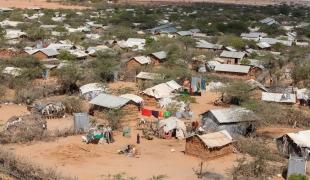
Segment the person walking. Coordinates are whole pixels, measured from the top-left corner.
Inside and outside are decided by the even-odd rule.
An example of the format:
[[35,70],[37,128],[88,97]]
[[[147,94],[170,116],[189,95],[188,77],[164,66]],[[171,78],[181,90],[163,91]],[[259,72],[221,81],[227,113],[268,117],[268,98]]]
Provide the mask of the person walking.
[[137,144],[140,144],[140,136],[138,132],[137,137]]

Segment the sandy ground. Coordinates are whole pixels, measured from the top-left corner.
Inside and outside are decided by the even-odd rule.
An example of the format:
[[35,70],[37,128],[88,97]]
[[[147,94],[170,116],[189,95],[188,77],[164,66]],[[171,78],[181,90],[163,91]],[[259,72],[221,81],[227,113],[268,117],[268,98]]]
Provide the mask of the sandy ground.
[[22,105],[10,104],[1,104],[0,107],[0,127],[10,118],[13,116],[18,116],[22,115],[29,114],[29,111],[28,111],[26,106]]
[[[103,179],[102,177],[109,174],[115,174],[125,172],[129,176],[133,176],[139,179],[146,179],[156,175],[164,174],[168,176],[168,179],[189,180],[197,179],[192,168],[198,169],[198,164],[202,161],[197,158],[183,154],[185,141],[173,140],[161,140],[157,139],[150,141],[142,139],[142,143],[138,147],[141,153],[140,158],[127,157],[124,155],[118,155],[116,151],[129,143],[135,143],[135,138],[125,138],[116,134],[116,142],[112,144],[88,145],[81,142],[81,136],[74,136],[47,143],[41,142],[30,145],[12,145],[7,148],[19,155],[25,155],[33,161],[45,167],[57,167],[58,171],[65,175],[75,176],[81,179]],[[235,153],[227,156],[206,162],[204,168],[206,171],[222,175],[221,179],[228,178],[226,174],[226,170],[232,167],[237,156]],[[175,152],[171,152],[171,149],[175,149]]]
[[84,9],[88,7],[77,6],[69,5],[65,5],[54,2],[46,2],[46,0],[0,0],[0,7],[5,7],[24,8],[32,8],[37,7],[51,9]]
[[[128,144],[135,144],[137,131],[132,129],[132,137],[128,138],[122,137],[120,133],[115,133],[116,142],[112,144],[88,145],[81,142],[81,136],[73,136],[65,138],[61,138],[53,142],[34,142],[26,145],[11,145],[5,146],[10,150],[21,156],[31,159],[35,163],[47,167],[57,168],[59,172],[65,175],[78,177],[80,179],[103,179],[103,175],[114,174],[125,172],[129,176],[133,176],[139,179],[146,179],[155,175],[159,175],[163,174],[168,176],[168,179],[177,179],[181,180],[196,179],[193,168],[197,169],[201,160],[197,158],[190,156],[184,154],[185,146],[185,140],[180,141],[175,139],[169,140],[156,139],[149,141],[142,139],[142,143],[137,147],[141,154],[139,158],[126,157],[125,155],[118,155],[116,151]],[[207,161],[204,166],[204,170],[225,179],[227,178],[226,171],[232,167],[238,155],[231,154],[224,157],[213,160]],[[197,103],[191,105],[191,107],[195,114],[195,118],[199,118],[198,115],[206,110],[214,108],[212,102],[219,96],[215,93],[207,92],[196,99]],[[73,116],[66,116],[65,118],[57,119],[48,119],[48,130],[53,130],[73,127]],[[22,114],[27,112],[26,106],[10,105],[10,107],[0,108],[0,114],[6,114],[6,110],[12,114],[18,113]],[[120,83],[116,84],[112,84],[108,87],[113,88],[125,87],[125,84]],[[173,148],[176,152],[170,152]],[[127,86],[131,86],[131,84],[126,83]]]

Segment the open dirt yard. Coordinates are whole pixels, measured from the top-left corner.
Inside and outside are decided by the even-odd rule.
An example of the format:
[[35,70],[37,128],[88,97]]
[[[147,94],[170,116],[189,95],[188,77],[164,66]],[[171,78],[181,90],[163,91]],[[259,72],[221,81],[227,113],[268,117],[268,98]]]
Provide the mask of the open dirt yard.
[[88,7],[69,5],[65,5],[55,2],[48,2],[45,0],[0,0],[0,7],[20,8],[32,8],[37,7],[41,8],[54,9],[60,9],[58,8],[67,9],[84,9]]
[[[167,175],[168,179],[189,180],[197,179],[192,169],[197,169],[201,161],[197,158],[184,155],[185,141],[173,140],[161,140],[157,139],[150,141],[142,139],[141,145],[136,146],[141,154],[139,158],[128,157],[117,154],[117,150],[123,148],[126,144],[135,143],[135,135],[130,138],[126,138],[116,134],[116,142],[112,144],[95,145],[91,144],[88,145],[81,142],[81,136],[74,136],[60,139],[54,142],[39,142],[28,145],[13,145],[6,147],[19,155],[29,158],[35,163],[39,164],[45,167],[57,167],[57,170],[64,175],[75,176],[79,179],[102,179],[109,174],[116,174],[124,172],[129,176],[133,176],[143,180],[147,179],[155,175]],[[238,155],[233,154],[213,160],[205,162],[204,170],[214,173],[213,175],[223,178],[227,178],[226,171],[234,165],[234,162]],[[176,152],[171,152],[172,148]]]
[[[114,132],[116,142],[112,144],[102,144],[96,145],[83,143],[80,135],[63,138],[50,142],[33,142],[29,144],[23,144],[7,145],[6,148],[18,155],[31,160],[33,163],[48,167],[56,168],[61,174],[69,176],[75,176],[79,179],[102,179],[109,174],[115,174],[124,172],[129,176],[133,176],[143,180],[151,177],[154,175],[167,175],[169,179],[174,179],[185,180],[197,178],[192,168],[197,169],[201,160],[197,158],[190,156],[184,154],[185,146],[185,140],[178,140],[174,139],[170,140],[156,139],[150,141],[143,139],[141,144],[136,147],[141,154],[138,158],[127,157],[123,155],[116,154],[118,150],[129,144],[135,144],[137,133],[143,134],[137,131],[132,128],[131,138],[124,137],[118,132]],[[208,161],[204,163],[204,170],[209,173],[212,177],[228,178],[227,170],[233,167],[236,159],[239,155],[235,154],[231,154],[224,157]],[[197,103],[191,105],[195,115],[195,120],[197,120],[199,114],[209,109],[215,108],[212,103],[219,95],[215,93],[207,92],[200,97],[196,97]],[[65,118],[57,119],[49,119],[47,127],[51,130],[73,127],[73,116],[66,116]],[[26,106],[10,105],[9,107],[3,106],[0,110],[0,114],[8,114],[5,120],[14,114],[22,114],[27,113]],[[114,84],[110,86],[116,88],[120,85],[125,86],[125,84]],[[132,121],[132,125],[136,124]]]

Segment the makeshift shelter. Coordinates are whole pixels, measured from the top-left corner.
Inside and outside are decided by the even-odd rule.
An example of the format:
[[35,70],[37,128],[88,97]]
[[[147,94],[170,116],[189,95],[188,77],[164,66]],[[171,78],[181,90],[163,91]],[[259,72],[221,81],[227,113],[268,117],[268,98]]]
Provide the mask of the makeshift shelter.
[[158,99],[164,98],[166,97],[170,97],[174,95],[172,93],[176,91],[176,90],[180,90],[182,88],[179,84],[172,80],[171,81],[164,83],[159,84],[153,87],[147,89],[142,92],[142,93],[155,98]]
[[142,67],[147,65],[151,63],[151,59],[149,57],[143,56],[137,56],[132,58],[126,62],[126,68],[129,69],[134,70]]
[[22,69],[21,68],[13,67],[5,67],[2,72],[4,74],[10,75],[14,77],[20,76],[22,72]]
[[56,57],[59,53],[56,49],[50,48],[42,48],[44,49],[39,49],[27,50],[24,52],[28,53],[28,54],[33,56],[40,60],[42,60],[50,58],[56,58]]
[[40,114],[43,118],[60,118],[64,116],[65,114],[65,107],[63,103],[59,102],[54,103],[50,102],[51,103],[39,104],[35,104],[32,108],[32,112],[36,112]]
[[198,40],[200,41],[196,42],[196,48],[201,50],[205,50],[210,51],[208,50],[214,51],[218,51],[223,49],[223,45],[215,44],[210,43],[204,40]]
[[5,124],[3,130],[3,135],[1,140],[3,140],[9,142],[14,142],[23,140],[28,139],[26,140],[31,140],[37,137],[41,137],[47,127],[47,123],[46,120],[41,119],[40,115],[36,115],[30,114],[32,115],[18,116],[14,116],[9,119]]
[[88,83],[90,84],[86,84],[80,87],[80,91],[82,96],[87,100],[91,100],[97,96],[101,93],[106,91],[105,87],[102,84],[98,83]]
[[143,99],[140,97],[136,95],[132,94],[124,94],[120,96],[118,97],[120,97],[131,100],[132,101],[136,103],[137,104],[139,104],[143,102]]
[[300,131],[296,133],[288,133],[276,139],[277,147],[279,151],[280,152],[285,155],[290,155],[302,157],[306,159],[309,159],[310,149],[310,130],[306,130],[304,131]]
[[231,74],[235,75],[246,76],[250,74],[251,67],[249,66],[240,65],[228,64],[216,64],[214,70],[215,72],[220,73]]
[[151,59],[152,64],[158,65],[159,64],[163,62],[167,59],[167,53],[164,51],[158,51],[160,52],[156,52],[149,55],[149,56]]
[[274,93],[266,92],[262,92],[262,98],[261,96],[262,101],[273,102],[282,103],[291,104],[295,104],[296,102],[296,96],[295,94],[287,93]]
[[135,77],[139,80],[157,80],[165,78],[163,76],[163,75],[157,73],[141,72]]
[[224,50],[220,55],[221,58],[224,59],[225,59],[225,64],[240,64],[241,60],[247,55],[243,52],[239,52],[227,51]]
[[259,22],[263,24],[270,25],[268,26],[275,24],[279,24],[276,20],[270,17],[268,17],[266,18],[259,21]]
[[111,109],[118,109],[122,107],[127,104],[130,100],[125,98],[119,97],[116,96],[103,93],[102,93],[90,101],[90,104],[101,107]]
[[309,90],[305,88],[301,89],[297,89],[296,91],[297,101],[301,104],[299,105],[308,106],[306,105],[310,106],[310,90]]
[[286,177],[287,180],[291,175],[296,174],[301,175],[305,175],[306,173],[307,161],[303,158],[292,156],[291,155],[288,162],[287,177],[286,175],[287,179]]
[[186,154],[195,156],[201,158],[205,160],[218,157],[223,156],[230,153],[233,153],[233,144],[232,146],[233,139],[230,135],[226,130],[216,132],[202,135],[194,135],[186,138],[185,153]]
[[151,29],[150,30],[151,33],[154,34],[158,34],[165,33],[169,34],[172,33],[176,33],[177,31],[176,27],[171,23],[168,23],[157,27],[155,27]]
[[202,114],[201,115],[202,119],[201,122],[201,126],[208,132],[213,132],[221,130],[226,130],[233,136],[243,135],[243,136],[247,135],[251,133],[255,130],[255,126],[253,122],[254,121],[254,117],[253,112],[244,108],[234,107],[231,108],[217,109],[210,110]]
[[186,131],[186,127],[183,121],[182,121],[175,117],[172,117],[165,119],[158,122],[159,136],[160,137],[165,139],[169,139],[170,138],[175,137],[178,139],[183,139],[185,138],[187,133]]

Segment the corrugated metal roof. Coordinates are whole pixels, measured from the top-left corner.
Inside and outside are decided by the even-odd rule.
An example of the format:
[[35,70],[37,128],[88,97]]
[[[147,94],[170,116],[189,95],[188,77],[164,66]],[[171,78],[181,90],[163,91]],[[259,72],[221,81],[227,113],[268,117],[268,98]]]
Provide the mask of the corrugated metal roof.
[[181,86],[176,82],[173,80],[166,82],[167,85],[172,88],[176,90],[180,89],[181,88],[183,87]]
[[136,78],[141,79],[155,80],[156,79],[163,79],[163,76],[160,74],[154,73],[144,72],[140,72],[136,77]]
[[196,48],[207,49],[214,49],[218,50],[223,48],[223,47],[222,45],[214,44],[208,42],[204,40],[199,40],[199,42],[196,42]]
[[192,32],[190,31],[178,31],[177,34],[181,36],[191,36],[192,34]]
[[116,109],[117,109],[123,106],[129,102],[130,100],[125,98],[119,97],[112,95],[102,93],[90,101],[90,104],[96,105],[107,108]]
[[260,98],[264,101],[274,102],[285,103],[296,103],[296,96],[295,94],[285,93],[276,93],[262,92],[262,98]]
[[26,52],[30,55],[32,55],[40,51],[41,52],[47,55],[48,56],[55,56],[59,54],[59,53],[56,49],[50,48],[44,48],[40,49],[36,49],[28,50],[24,51]]
[[229,58],[235,58],[242,59],[245,55],[245,53],[243,52],[239,52],[227,51],[223,51],[220,56],[220,57]]
[[152,55],[161,60],[162,60],[167,58],[167,53],[164,51],[160,51],[158,52],[152,53]]
[[298,174],[305,175],[306,173],[306,166],[307,162],[304,158],[300,157],[293,157],[293,156],[289,158],[287,174],[287,178],[288,177],[293,174]]
[[140,103],[143,102],[143,99],[140,97],[136,95],[132,94],[124,94],[118,97],[120,97],[125,98],[131,100],[136,103]]
[[217,64],[214,69],[217,72],[229,72],[238,73],[242,73],[246,74],[249,73],[250,69],[250,66],[239,65],[229,64]]
[[72,48],[74,46],[72,44],[68,44],[56,43],[52,43],[50,44],[45,48],[60,50],[61,49],[63,49],[68,50]]
[[266,33],[260,32],[252,32],[248,33],[243,33],[242,32],[241,37],[250,38],[254,38],[265,37],[268,35]]
[[243,117],[246,115],[250,113],[252,113],[253,112],[244,108],[235,107],[233,108],[215,109],[209,111],[214,115],[214,116],[220,124],[229,123],[235,123],[247,121],[252,121],[251,119],[245,118]]
[[212,133],[201,135],[197,135],[197,137],[199,137],[208,148],[212,148],[226,146],[224,145],[230,144],[234,141],[233,140],[229,133],[225,130],[221,130],[223,131],[220,131]]
[[132,58],[141,64],[148,64],[152,61],[151,60],[149,57],[143,56],[139,56]]

